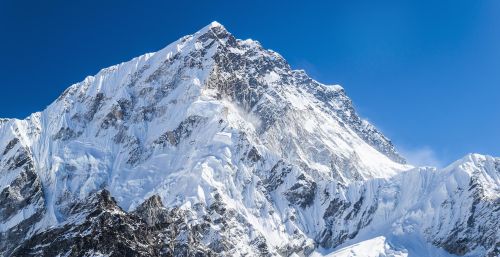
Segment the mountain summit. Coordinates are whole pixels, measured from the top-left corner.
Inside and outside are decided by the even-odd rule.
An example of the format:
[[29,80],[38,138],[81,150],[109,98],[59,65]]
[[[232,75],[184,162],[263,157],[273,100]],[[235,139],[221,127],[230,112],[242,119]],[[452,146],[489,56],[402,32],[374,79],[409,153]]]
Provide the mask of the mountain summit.
[[389,140],[367,121],[359,118],[342,86],[324,85],[310,78],[304,71],[292,70],[281,55],[263,48],[257,41],[237,39],[219,23],[213,22],[194,34],[183,37],[163,49],[102,70],[67,89],[60,97],[43,111],[33,114],[24,120],[0,119],[0,253],[4,256],[304,256],[317,255],[344,256],[370,248],[380,256],[499,256],[499,211],[500,159],[481,155],[470,155],[442,170],[408,166]]

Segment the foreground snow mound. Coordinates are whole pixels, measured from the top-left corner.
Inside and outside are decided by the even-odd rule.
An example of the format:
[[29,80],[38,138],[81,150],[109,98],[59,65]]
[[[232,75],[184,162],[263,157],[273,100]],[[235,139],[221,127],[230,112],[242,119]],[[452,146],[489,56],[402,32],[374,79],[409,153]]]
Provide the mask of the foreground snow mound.
[[345,247],[327,255],[327,257],[407,257],[408,253],[405,251],[400,251],[392,249],[391,245],[388,244],[385,237],[381,236]]
[[449,257],[456,256],[427,242],[418,236],[410,235],[399,236],[391,235],[386,236],[379,236],[364,240],[356,239],[354,243],[347,243],[339,247],[334,251],[328,254],[316,252],[311,255],[311,257],[327,256],[328,257],[399,257],[418,256]]
[[[401,237],[416,236],[432,247],[444,249],[450,253],[469,256],[498,255],[499,158],[471,155],[442,170],[407,166],[389,140],[374,127],[356,114],[351,101],[340,86],[326,86],[310,78],[302,71],[292,70],[280,54],[264,49],[257,41],[237,39],[218,23],[213,23],[192,35],[184,37],[161,50],[106,69],[70,87],[44,111],[33,114],[25,120],[0,119],[0,253],[5,256],[74,256],[188,256],[206,255],[229,256],[308,256],[319,249],[326,253],[337,247],[372,239],[382,235]],[[405,244],[396,249],[386,248],[386,243],[374,242],[389,254],[405,254]],[[93,241],[97,235],[113,243]]]

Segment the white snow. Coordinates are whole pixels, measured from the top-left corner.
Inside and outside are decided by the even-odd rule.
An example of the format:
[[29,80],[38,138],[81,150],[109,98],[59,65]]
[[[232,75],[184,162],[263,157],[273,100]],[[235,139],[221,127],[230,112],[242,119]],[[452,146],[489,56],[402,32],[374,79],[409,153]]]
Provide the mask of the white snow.
[[[391,247],[383,236],[379,236],[371,239],[342,248],[324,256],[329,257],[407,257],[408,253],[404,250],[399,251],[395,250]],[[323,256],[318,254],[314,254],[310,257]]]

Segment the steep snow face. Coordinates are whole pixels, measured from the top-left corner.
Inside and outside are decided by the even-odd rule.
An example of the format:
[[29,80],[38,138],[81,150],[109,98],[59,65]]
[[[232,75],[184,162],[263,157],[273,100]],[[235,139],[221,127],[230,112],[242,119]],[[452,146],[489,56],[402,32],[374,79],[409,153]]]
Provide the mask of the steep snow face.
[[[371,225],[359,230],[355,230],[357,235],[343,244],[348,250],[354,243],[370,245],[369,241],[381,236],[395,249],[405,249],[412,256],[448,256],[452,253],[457,255],[478,256],[497,256],[499,252],[499,233],[497,229],[500,225],[499,199],[500,181],[500,159],[476,154],[471,154],[441,170],[433,168],[418,168],[406,171],[396,175],[388,180],[372,180],[360,185],[350,185],[348,190],[362,191],[361,195],[350,201],[342,201],[336,202],[337,210],[344,208],[354,201],[358,206],[358,213],[373,212],[368,217]],[[345,211],[337,212],[337,222],[332,226],[339,230],[332,235],[342,234],[342,226],[357,224],[358,215],[351,215],[347,217]],[[335,244],[322,244],[327,248]],[[362,217],[359,222],[363,221]]]
[[[66,90],[61,97],[44,111],[31,117],[32,124],[41,130],[27,141],[33,152],[48,197],[47,201],[55,219],[63,218],[62,206],[57,206],[61,198],[81,199],[105,186],[125,209],[132,209],[150,195],[158,193],[171,204],[179,204],[187,199],[194,203],[207,201],[206,196],[217,184],[228,196],[234,182],[234,173],[241,172],[249,178],[255,171],[254,164],[239,163],[242,155],[261,166],[262,176],[280,160],[307,167],[316,178],[340,180],[345,183],[369,178],[390,176],[407,167],[394,162],[364,140],[381,143],[377,147],[399,159],[389,142],[379,133],[356,116],[348,99],[341,88],[324,86],[308,78],[304,73],[293,71],[278,54],[265,50],[255,41],[238,41],[220,25],[215,23],[206,27],[194,35],[185,37],[156,53],[142,56],[125,63],[105,69]],[[181,201],[175,199],[175,195],[182,195]]]
[[[498,234],[492,227],[498,227],[498,159],[473,154],[441,171],[430,168],[415,168],[405,164],[388,139],[369,123],[359,118],[341,86],[325,86],[311,79],[302,71],[294,71],[279,54],[265,49],[256,41],[235,39],[221,24],[213,23],[196,33],[182,38],[161,50],[106,69],[70,87],[44,111],[32,115],[25,120],[0,120],[0,150],[4,149],[0,161],[0,206],[11,206],[0,210],[0,251],[8,255],[14,250],[8,244],[26,239],[26,243],[15,251],[35,255],[43,247],[50,247],[43,237],[61,237],[58,253],[63,254],[74,239],[68,240],[67,228],[99,234],[126,223],[132,227],[151,226],[155,237],[146,240],[175,240],[166,246],[141,242],[128,250],[148,256],[174,251],[173,246],[196,244],[191,250],[220,255],[308,255],[318,247],[325,252],[342,244],[377,238],[374,242],[390,253],[404,254],[404,247],[389,251],[379,239],[402,235],[413,235],[432,247],[442,247],[452,253],[478,255],[497,252]],[[108,252],[121,247],[105,245],[93,250],[93,244],[86,244],[86,254]],[[148,233],[139,229],[110,235],[117,240]],[[115,199],[95,206],[95,196],[104,189]],[[183,228],[180,238],[162,238],[161,234],[179,233],[169,222],[176,219]],[[99,218],[104,223],[92,223],[97,218],[88,213],[103,213]],[[118,216],[124,223],[113,223]]]

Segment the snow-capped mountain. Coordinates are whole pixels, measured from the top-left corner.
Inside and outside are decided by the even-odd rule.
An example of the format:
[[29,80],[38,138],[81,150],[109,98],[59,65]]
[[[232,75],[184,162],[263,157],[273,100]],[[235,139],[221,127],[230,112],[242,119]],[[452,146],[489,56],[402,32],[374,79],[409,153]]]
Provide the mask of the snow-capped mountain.
[[263,48],[257,41],[236,39],[220,24],[214,22],[194,34],[180,39],[161,50],[103,70],[70,87],[46,109],[23,120],[0,119],[0,254],[4,256],[369,256],[500,256],[500,158],[471,154],[443,169],[408,166],[385,136],[372,125],[358,116],[343,88],[337,85],[324,85],[310,78],[304,71],[293,70],[278,53]]

